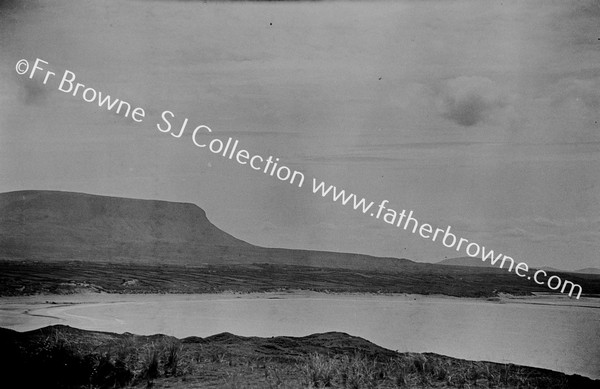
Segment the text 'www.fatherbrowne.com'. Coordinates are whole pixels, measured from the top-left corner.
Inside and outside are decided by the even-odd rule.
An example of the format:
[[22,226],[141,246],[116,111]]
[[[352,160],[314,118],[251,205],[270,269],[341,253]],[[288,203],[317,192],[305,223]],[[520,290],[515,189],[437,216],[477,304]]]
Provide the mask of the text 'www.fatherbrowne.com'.
[[334,201],[375,218],[381,220],[390,225],[410,231],[414,234],[418,233],[422,238],[440,241],[446,248],[455,248],[457,252],[463,249],[469,257],[480,258],[484,262],[488,260],[493,267],[499,262],[499,268],[504,268],[505,264],[509,264],[507,271],[512,272],[513,268],[516,275],[531,280],[540,285],[545,285],[554,292],[559,289],[562,294],[569,288],[568,294],[570,297],[577,291],[576,299],[580,298],[583,287],[568,280],[563,280],[555,274],[548,278],[545,270],[538,270],[531,276],[529,272],[529,266],[524,262],[519,262],[515,267],[515,261],[512,257],[486,249],[486,247],[475,242],[470,242],[466,238],[458,237],[451,232],[451,225],[444,228],[434,228],[431,224],[421,223],[413,216],[414,212],[411,209],[408,213],[405,209],[399,212],[387,206],[390,201],[384,200],[374,209],[374,202],[369,202],[364,198],[359,198],[354,194],[317,180],[313,178],[313,185],[312,190],[314,194],[319,194],[323,197],[330,197]]
[[[503,268],[506,263],[510,264],[507,270],[512,273],[513,268],[517,276],[524,277],[540,285],[546,284],[549,289],[563,293],[569,288],[568,295],[572,296],[577,290],[577,299],[581,297],[583,287],[568,280],[563,280],[555,275],[548,278],[545,270],[537,270],[531,277],[528,265],[522,261],[515,266],[514,258],[500,253],[496,255],[494,250],[488,250],[483,246],[459,237],[450,232],[450,226],[443,229],[424,223],[420,224],[411,210],[406,215],[406,209],[399,212],[387,206],[389,200],[384,200],[373,210],[374,202],[369,202],[364,198],[359,198],[354,194],[312,177],[312,193],[326,198],[330,195],[332,201],[347,206],[368,216],[381,220],[390,225],[406,230],[410,228],[413,234],[418,233],[422,238],[440,241],[446,247],[458,250],[464,249],[467,255],[474,258],[479,256],[483,262],[489,260],[492,266],[499,262],[499,268]],[[189,121],[187,117],[181,122],[172,111],[166,110],[161,113],[161,120],[154,126],[162,133],[169,134],[175,138],[182,138],[184,133],[191,133],[191,140],[196,147],[236,162],[252,170],[261,172],[284,182],[302,188],[305,182],[305,174],[298,170],[292,169],[282,163],[278,157],[260,155],[243,148],[239,140],[229,137],[225,140],[219,139],[210,127],[204,125],[188,126]],[[62,74],[49,70],[48,62],[38,58],[32,65],[23,58],[16,63],[15,70],[20,75],[26,75],[30,79],[37,78],[45,85],[55,85],[59,91],[92,104],[137,123],[143,122],[146,118],[146,112],[142,107],[136,106],[82,83],[72,71],[64,70]]]

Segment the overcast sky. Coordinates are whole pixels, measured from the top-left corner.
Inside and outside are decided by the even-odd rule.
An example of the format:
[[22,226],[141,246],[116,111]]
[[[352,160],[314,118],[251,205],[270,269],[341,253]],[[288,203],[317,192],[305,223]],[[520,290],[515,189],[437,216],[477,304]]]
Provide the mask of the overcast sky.
[[[413,209],[418,220],[442,227],[450,225],[455,233],[535,266],[545,265],[568,269],[600,265],[600,8],[597,1],[370,1],[303,3],[218,3],[163,1],[60,1],[0,2],[0,191],[47,189],[190,202],[200,205],[219,228],[257,245],[356,252],[432,262],[465,254],[410,234],[311,194],[310,185],[298,188],[195,147],[188,132],[179,140],[155,129],[163,110],[173,110],[178,120],[188,117],[191,125],[209,125],[217,138],[235,137],[252,153],[275,156],[288,166],[378,202],[386,198],[394,209]],[[15,74],[15,63],[22,58],[33,60],[39,57],[49,62],[49,68],[59,74],[68,68],[81,83],[143,107],[148,116],[139,124],[59,91],[56,86]]]

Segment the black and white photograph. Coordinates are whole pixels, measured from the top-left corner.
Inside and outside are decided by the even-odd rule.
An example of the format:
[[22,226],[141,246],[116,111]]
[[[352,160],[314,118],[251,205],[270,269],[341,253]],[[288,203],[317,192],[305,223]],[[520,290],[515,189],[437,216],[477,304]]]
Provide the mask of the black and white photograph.
[[0,0],[0,387],[23,389],[387,388],[600,388],[600,0],[318,0],[314,1],[172,0]]

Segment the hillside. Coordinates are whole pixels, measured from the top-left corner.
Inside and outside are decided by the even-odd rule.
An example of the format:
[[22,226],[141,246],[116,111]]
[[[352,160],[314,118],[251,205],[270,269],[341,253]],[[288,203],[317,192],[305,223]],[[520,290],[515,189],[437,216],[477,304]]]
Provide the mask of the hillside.
[[352,269],[382,269],[391,270],[414,263],[404,259],[374,257],[365,255],[289,249],[271,249],[255,246],[240,240],[219,229],[211,223],[202,209],[195,205],[162,201],[130,199],[68,192],[48,191],[21,191],[0,194],[0,259],[17,260],[52,261],[111,262],[140,264],[169,264],[195,266],[210,264],[240,264],[263,263],[345,268]]
[[529,388],[596,388],[599,382],[577,375],[569,375],[544,369],[507,364],[469,361],[430,353],[401,353],[380,347],[361,338],[338,332],[330,332],[299,337],[282,336],[265,338],[237,336],[229,333],[222,333],[205,338],[191,337],[180,339],[163,335],[140,336],[128,333],[120,334],[84,330],[59,325],[22,333],[0,328],[0,361],[4,369],[4,380],[23,387],[42,388],[132,388],[297,388],[318,387],[341,388],[452,388],[476,387]]

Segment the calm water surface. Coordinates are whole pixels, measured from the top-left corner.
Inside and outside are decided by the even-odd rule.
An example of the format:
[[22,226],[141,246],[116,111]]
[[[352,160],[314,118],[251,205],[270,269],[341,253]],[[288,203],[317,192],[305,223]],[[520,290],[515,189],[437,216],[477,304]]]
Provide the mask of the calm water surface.
[[222,332],[228,332],[245,336],[274,336],[278,335],[301,336],[319,332],[339,331],[362,337],[384,347],[400,351],[433,352],[461,358],[521,364],[600,378],[600,303],[591,301],[574,306],[545,301],[520,301],[501,303],[470,299],[394,296],[351,296],[311,294],[291,295],[258,295],[126,296],[116,300],[104,300],[97,297],[80,298],[77,304],[25,304],[21,299],[12,304],[3,304],[0,325],[19,330],[26,330],[50,324],[60,323],[86,329],[143,334],[163,333],[180,337],[193,336],[207,336]]

